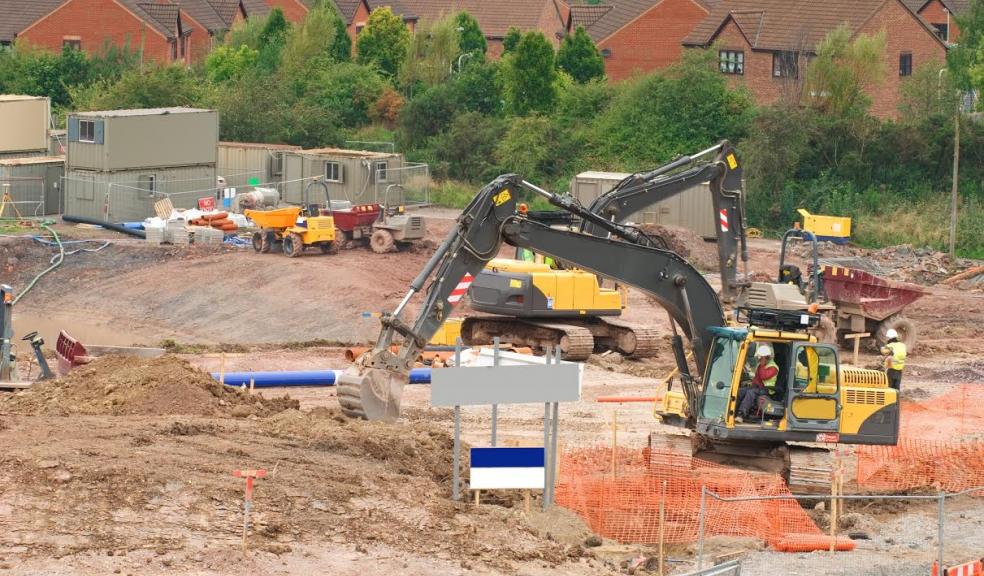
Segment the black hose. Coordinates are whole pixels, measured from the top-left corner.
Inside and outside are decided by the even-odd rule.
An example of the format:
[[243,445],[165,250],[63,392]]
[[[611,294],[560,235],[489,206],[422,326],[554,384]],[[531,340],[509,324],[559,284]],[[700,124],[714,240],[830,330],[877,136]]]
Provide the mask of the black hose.
[[106,229],[111,230],[139,238],[146,239],[146,231],[140,230],[128,229],[121,225],[102,221],[97,219],[78,216],[62,215],[62,221],[69,223],[77,223],[95,225],[100,226]]

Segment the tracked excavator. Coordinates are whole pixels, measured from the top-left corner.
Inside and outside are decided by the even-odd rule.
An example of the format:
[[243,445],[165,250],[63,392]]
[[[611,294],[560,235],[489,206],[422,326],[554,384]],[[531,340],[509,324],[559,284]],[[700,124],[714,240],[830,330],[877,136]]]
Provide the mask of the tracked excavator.
[[[630,323],[620,318],[624,305],[625,293],[617,288],[604,287],[595,274],[576,267],[565,266],[560,269],[543,262],[494,257],[474,280],[468,293],[471,309],[488,315],[470,316],[463,319],[461,335],[467,345],[489,342],[495,337],[511,343],[536,349],[558,348],[566,360],[585,360],[591,353],[612,350],[633,358],[645,358],[657,354],[662,335],[660,331]],[[587,206],[586,211],[628,228],[627,221],[632,215],[706,182],[712,198],[713,213],[705,216],[715,220],[722,297],[731,300],[738,291],[738,259],[748,262],[742,187],[742,171],[736,151],[728,141],[723,141],[696,154],[682,156],[656,169],[632,174]],[[612,236],[610,230],[583,218],[578,227],[581,232],[607,238]],[[665,239],[636,230],[635,243],[667,249]],[[566,219],[557,218],[557,212],[549,212],[543,223],[571,223],[577,215],[565,211]]]
[[[376,420],[395,420],[399,416],[402,391],[414,359],[460,300],[460,286],[467,277],[477,275],[499,251],[502,242],[533,250],[645,292],[666,308],[673,327],[672,347],[680,376],[680,390],[669,390],[660,417],[693,431],[695,453],[734,464],[763,460],[779,471],[788,473],[790,462],[787,442],[893,444],[897,441],[899,410],[897,392],[889,387],[883,372],[841,366],[835,346],[819,343],[808,331],[820,322],[816,313],[784,309],[782,290],[788,288],[800,295],[794,286],[775,285],[776,295],[768,308],[739,307],[738,316],[747,327],[728,327],[718,296],[700,272],[675,252],[639,243],[638,231],[586,210],[568,196],[555,195],[513,175],[503,175],[484,187],[461,213],[454,228],[421,271],[396,309],[381,316],[382,329],[374,348],[364,354],[338,379],[337,398],[346,416]],[[774,348],[784,396],[763,406],[761,420],[740,422],[735,419],[739,390],[749,379],[749,362],[756,347],[766,342]],[[517,192],[523,189],[539,194],[558,207],[609,233],[613,238],[552,227],[524,216],[517,208]],[[408,323],[400,317],[415,294],[423,291],[424,299],[414,320]],[[696,369],[692,372],[682,338],[688,339]],[[396,353],[390,350],[397,335],[403,339]]]

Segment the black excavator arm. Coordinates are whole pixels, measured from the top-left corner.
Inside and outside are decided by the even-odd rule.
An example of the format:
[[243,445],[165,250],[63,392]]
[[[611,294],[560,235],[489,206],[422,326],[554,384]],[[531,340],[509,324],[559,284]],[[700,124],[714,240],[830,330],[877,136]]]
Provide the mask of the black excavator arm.
[[[680,256],[670,251],[634,243],[638,230],[608,220],[583,208],[569,197],[551,194],[513,175],[504,175],[485,186],[467,206],[457,220],[456,225],[412,283],[409,291],[393,313],[381,316],[382,329],[374,349],[361,356],[345,374],[339,377],[338,396],[343,411],[350,416],[372,419],[395,419],[398,415],[403,386],[413,362],[459,301],[470,278],[479,273],[488,261],[497,255],[502,242],[539,252],[636,288],[650,295],[664,306],[672,319],[690,339],[699,373],[703,373],[707,345],[711,339],[710,327],[723,325],[724,315],[716,293],[700,273]],[[552,204],[570,212],[610,234],[626,241],[573,231],[556,229],[516,213],[518,193],[522,188],[543,196]],[[413,295],[425,291],[424,301],[412,323],[406,323],[400,317]],[[397,333],[403,337],[402,347],[395,354],[389,350]],[[684,363],[680,371],[689,373]],[[683,358],[682,349],[677,354],[678,359]]]
[[[737,269],[739,256],[744,263],[748,260],[745,216],[742,189],[742,170],[736,150],[725,140],[712,147],[693,155],[682,156],[654,170],[632,174],[621,181],[613,188],[593,201],[586,210],[613,222],[623,223],[633,214],[700,184],[708,183],[712,199],[713,213],[705,216],[714,219],[719,256],[719,270],[722,280],[722,297],[735,298],[738,288]],[[595,223],[584,221],[581,227],[582,231],[597,235],[605,233]],[[704,159],[712,154],[710,162]]]

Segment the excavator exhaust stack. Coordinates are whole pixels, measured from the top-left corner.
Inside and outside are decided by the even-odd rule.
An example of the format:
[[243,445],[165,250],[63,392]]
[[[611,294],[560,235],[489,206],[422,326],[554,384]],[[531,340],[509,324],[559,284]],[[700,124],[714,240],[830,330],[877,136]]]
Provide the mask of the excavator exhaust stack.
[[372,353],[368,352],[360,356],[353,365],[337,378],[336,389],[339,404],[345,416],[373,421],[395,422],[399,417],[403,390],[409,376],[403,372],[368,366]]

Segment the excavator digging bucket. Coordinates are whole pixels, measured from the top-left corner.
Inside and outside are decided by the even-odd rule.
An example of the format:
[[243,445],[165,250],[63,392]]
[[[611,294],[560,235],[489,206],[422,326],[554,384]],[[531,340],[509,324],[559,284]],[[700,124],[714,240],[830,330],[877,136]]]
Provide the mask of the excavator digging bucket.
[[343,413],[350,418],[359,418],[368,420],[393,422],[399,418],[402,394],[406,379],[405,375],[375,368],[366,368],[358,362],[337,377],[337,397]]

